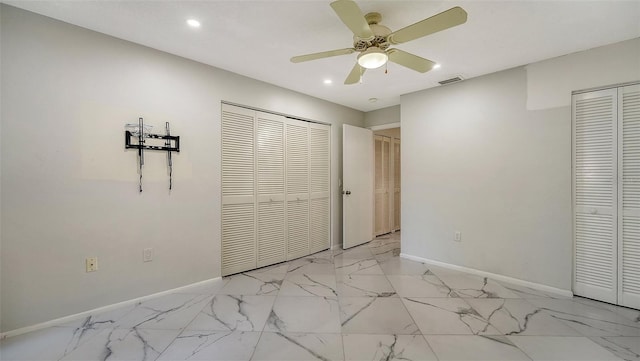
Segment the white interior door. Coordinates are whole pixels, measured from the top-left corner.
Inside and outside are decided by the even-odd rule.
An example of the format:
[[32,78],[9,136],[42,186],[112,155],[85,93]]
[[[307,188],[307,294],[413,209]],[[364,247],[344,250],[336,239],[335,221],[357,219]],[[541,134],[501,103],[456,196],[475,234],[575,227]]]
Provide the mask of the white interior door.
[[640,308],[640,85],[632,85],[618,89],[618,130],[619,134],[618,165],[620,174],[618,190],[619,194],[618,210],[620,219],[618,226],[619,237],[618,252],[618,304],[635,308]]
[[257,209],[257,267],[261,267],[284,261],[286,260],[285,204],[285,171],[284,132],[285,120],[283,116],[260,112],[256,112],[257,139],[256,146]]
[[255,158],[254,154],[255,124],[255,111],[222,104],[222,243],[222,275],[227,275],[256,268],[256,242],[255,219]]
[[301,257],[309,254],[309,167],[309,123],[287,118],[286,129],[286,217],[287,239],[287,259],[289,260]]
[[343,248],[349,248],[370,241],[373,237],[374,203],[374,164],[373,131],[366,129],[343,124]]
[[310,131],[310,190],[310,238],[309,242],[310,246],[310,253],[315,253],[330,248],[330,146],[330,126],[326,125],[309,123]]
[[617,302],[617,273],[618,269],[617,226],[617,89],[609,89],[573,96],[573,141],[574,145],[573,164],[574,182],[573,189],[574,211],[574,290],[575,294],[612,303]]

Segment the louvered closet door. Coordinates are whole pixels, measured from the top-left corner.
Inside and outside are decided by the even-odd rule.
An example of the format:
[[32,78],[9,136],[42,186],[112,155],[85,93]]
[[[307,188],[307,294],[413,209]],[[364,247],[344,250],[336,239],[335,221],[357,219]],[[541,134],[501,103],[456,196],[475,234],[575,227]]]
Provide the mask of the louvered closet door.
[[625,306],[636,308],[640,308],[640,85],[622,87],[618,90],[619,172],[621,173],[619,189],[619,212],[621,219],[619,223],[619,250],[618,303]]
[[394,195],[393,230],[400,230],[401,212],[401,182],[400,173],[401,169],[400,144],[400,139],[393,139],[393,147],[394,167],[393,172],[394,182]]
[[310,253],[314,253],[330,248],[330,126],[317,124],[309,124],[310,138],[310,218]]
[[575,249],[574,292],[578,295],[613,303],[617,301],[617,146],[616,138],[617,134],[616,114],[617,110],[617,91],[612,89],[573,96],[574,127],[573,132],[574,151],[573,158],[574,184],[573,190],[574,208],[574,245]]
[[309,254],[309,148],[309,123],[291,119],[287,119],[286,124],[286,218],[287,242],[287,259],[295,259]]
[[255,139],[254,120],[254,111],[222,104],[222,111],[222,253],[222,275],[227,275],[256,268],[255,196],[255,180],[254,171],[255,167],[254,148]]
[[286,261],[285,207],[285,172],[284,135],[285,117],[266,113],[256,112],[257,132],[257,189],[258,197],[257,224],[257,266],[260,267]]
[[389,199],[389,164],[390,138],[382,136],[374,136],[375,180],[375,234],[376,236],[390,232]]

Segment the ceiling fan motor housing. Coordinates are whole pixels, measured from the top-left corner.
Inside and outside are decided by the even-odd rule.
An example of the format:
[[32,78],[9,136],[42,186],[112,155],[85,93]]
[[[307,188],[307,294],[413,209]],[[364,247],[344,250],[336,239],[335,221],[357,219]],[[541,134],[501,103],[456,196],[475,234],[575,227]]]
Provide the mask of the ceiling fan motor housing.
[[373,46],[380,48],[381,50],[385,50],[391,45],[387,40],[387,38],[392,31],[387,27],[378,23],[382,18],[381,14],[375,12],[366,14],[365,17],[374,35],[373,39],[365,39],[355,36],[354,37],[354,50],[361,52]]

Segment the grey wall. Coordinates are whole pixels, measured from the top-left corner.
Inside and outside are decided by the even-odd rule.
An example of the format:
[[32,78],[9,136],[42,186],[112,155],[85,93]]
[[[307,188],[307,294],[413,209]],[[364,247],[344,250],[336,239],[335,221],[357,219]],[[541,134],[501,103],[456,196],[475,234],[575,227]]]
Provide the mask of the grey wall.
[[[560,87],[577,90],[586,87],[612,84],[620,81],[619,73],[625,74],[625,81],[640,80],[640,48],[637,39],[630,41],[472,79],[459,83],[401,96],[402,118],[402,253],[503,275],[567,290],[571,290],[572,262],[571,148],[571,94],[569,90],[552,96],[537,93]],[[462,232],[462,242],[453,242],[456,229]],[[608,70],[608,61],[620,67]],[[584,65],[599,62],[597,69]],[[583,73],[575,74],[574,68],[583,69]],[[536,107],[527,106],[533,101]]]
[[[338,179],[341,175],[341,129],[343,123],[363,126],[364,113],[211,67],[1,4],[1,185],[1,331],[7,331],[125,300],[220,276],[220,105],[223,100],[329,123],[332,127],[333,242],[341,243],[341,197],[338,192]],[[172,133],[181,136],[181,153],[174,155],[174,190],[169,194],[165,153],[145,152],[144,193],[137,193],[136,151],[124,151],[123,136],[125,123],[136,122],[139,116],[162,130],[165,121],[171,121]],[[93,273],[84,273],[84,258],[97,255],[100,269]],[[149,247],[155,248],[154,262],[142,263],[142,250]]]
[[365,127],[370,127],[380,125],[395,123],[399,123],[401,118],[400,117],[400,105],[395,105],[397,106],[393,106],[372,111],[365,113],[364,124]]

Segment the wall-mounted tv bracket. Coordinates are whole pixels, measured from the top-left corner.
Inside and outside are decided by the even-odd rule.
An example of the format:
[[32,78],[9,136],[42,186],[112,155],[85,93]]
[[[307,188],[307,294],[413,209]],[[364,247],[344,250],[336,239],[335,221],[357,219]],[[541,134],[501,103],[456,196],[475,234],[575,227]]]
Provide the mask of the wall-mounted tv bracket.
[[[169,122],[165,122],[165,135],[152,134],[145,131],[144,119],[139,117],[138,126],[133,125],[133,131],[127,130],[125,132],[125,149],[138,149],[139,171],[139,192],[142,192],[142,171],[144,163],[144,154],[143,150],[158,150],[167,152],[167,156],[169,172],[169,189],[172,190],[172,152],[180,152],[180,136],[171,136]],[[164,145],[150,145],[146,143],[149,139],[160,140],[164,140]]]

